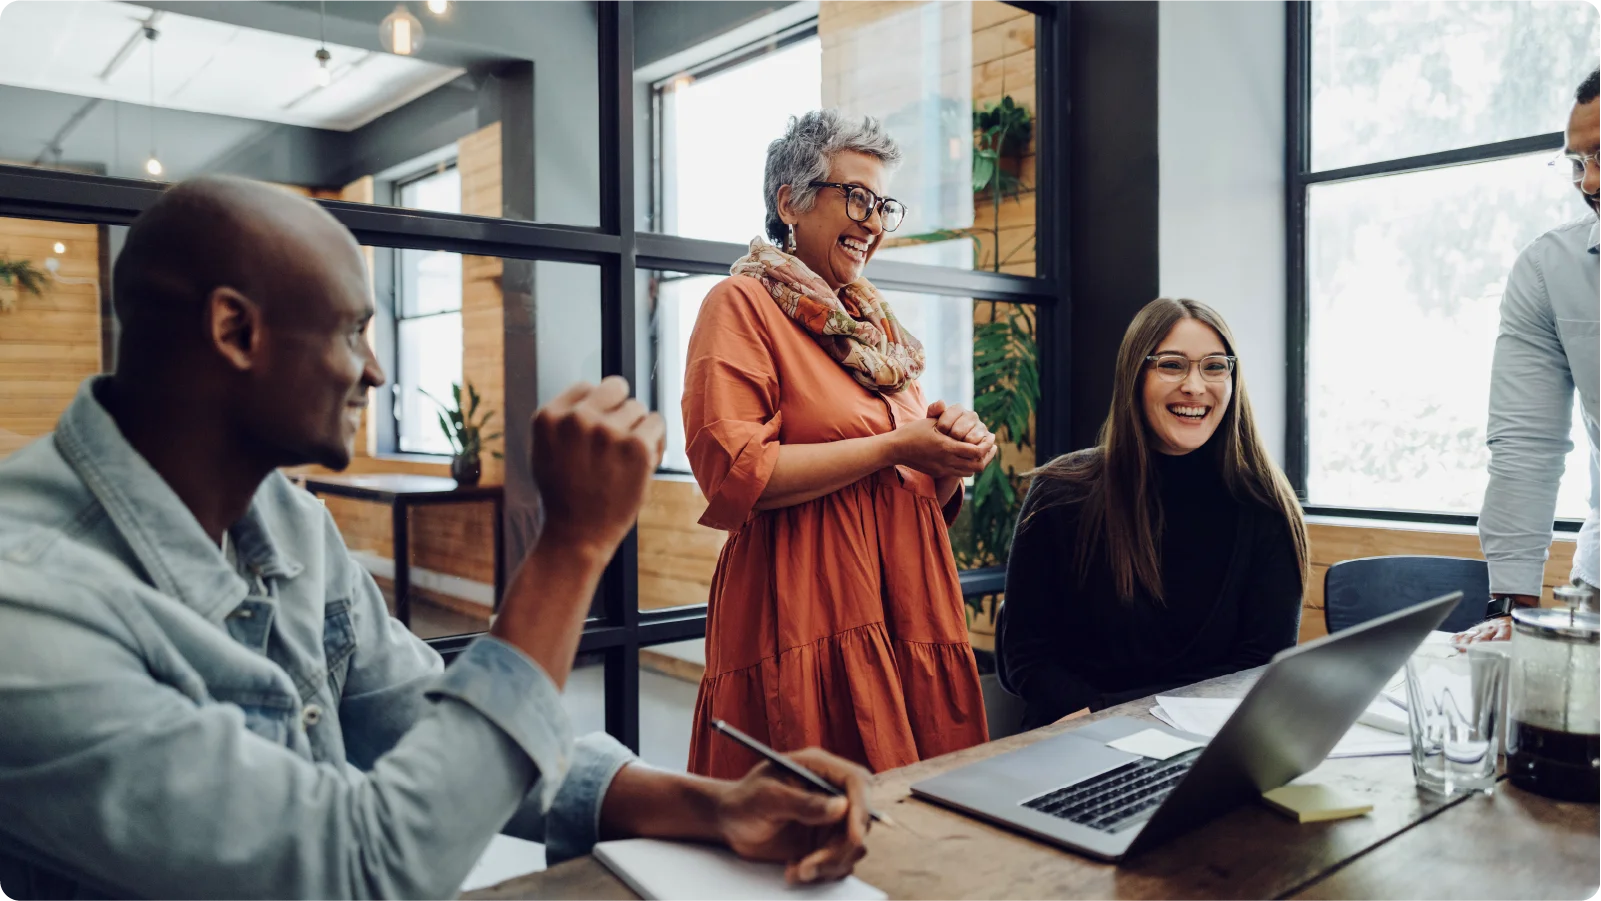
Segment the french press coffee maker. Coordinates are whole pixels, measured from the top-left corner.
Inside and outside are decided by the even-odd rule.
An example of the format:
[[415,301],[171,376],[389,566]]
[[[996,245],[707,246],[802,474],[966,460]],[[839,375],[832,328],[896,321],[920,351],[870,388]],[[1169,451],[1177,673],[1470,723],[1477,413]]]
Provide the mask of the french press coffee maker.
[[1512,668],[1508,706],[1507,773],[1511,783],[1520,788],[1555,799],[1596,802],[1601,791],[1601,696],[1601,617],[1593,610],[1574,608],[1521,609],[1513,611]]

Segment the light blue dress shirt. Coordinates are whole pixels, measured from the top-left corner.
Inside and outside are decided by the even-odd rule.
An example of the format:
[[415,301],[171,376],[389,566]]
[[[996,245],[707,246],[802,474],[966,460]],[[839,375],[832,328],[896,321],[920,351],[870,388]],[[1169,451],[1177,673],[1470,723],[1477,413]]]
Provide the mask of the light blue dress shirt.
[[1571,450],[1571,412],[1576,388],[1589,446],[1590,511],[1579,535],[1572,575],[1593,586],[1601,583],[1601,567],[1598,563],[1598,414],[1598,316],[1601,312],[1601,288],[1598,284],[1598,221],[1593,213],[1543,234],[1520,254],[1509,277],[1501,307],[1492,373],[1487,437],[1490,454],[1490,478],[1479,522],[1482,549],[1489,562],[1491,593],[1540,595],[1565,455]]
[[451,897],[493,836],[502,830],[545,842],[552,861],[584,852],[596,841],[601,800],[630,752],[603,734],[573,742],[557,689],[540,667],[513,646],[485,637],[470,645],[447,670],[435,652],[391,617],[372,577],[351,558],[330,516],[316,499],[274,473],[229,535],[237,566],[231,565],[168,485],[130,445],[94,395],[99,378],[86,381],[54,432],[0,462],[0,883],[10,895],[225,898]]

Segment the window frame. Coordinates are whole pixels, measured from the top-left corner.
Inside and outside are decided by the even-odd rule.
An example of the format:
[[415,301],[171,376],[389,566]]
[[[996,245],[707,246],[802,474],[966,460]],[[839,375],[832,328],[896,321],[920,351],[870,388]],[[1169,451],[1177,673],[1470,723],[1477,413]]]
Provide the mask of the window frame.
[[[745,250],[739,245],[642,232],[636,220],[634,6],[631,0],[596,4],[599,128],[600,226],[586,227],[415,210],[329,199],[315,201],[351,232],[359,244],[376,249],[437,250],[515,260],[590,264],[600,271],[602,316],[602,372],[637,381],[638,272],[654,269],[693,273],[723,273]],[[1036,16],[1038,244],[1063,250],[1043,255],[1034,277],[887,261],[870,262],[867,275],[883,288],[1034,304],[1040,353],[1041,398],[1036,429],[1037,454],[1046,459],[1071,450],[1069,371],[1071,311],[1066,250],[1069,158],[1069,5],[1019,0],[1008,3]],[[631,532],[607,567],[579,644],[579,654],[603,661],[606,730],[629,748],[639,748],[639,649],[705,636],[707,605],[643,612],[638,609],[638,532]],[[0,164],[0,216],[129,226],[167,187],[150,181]],[[427,640],[448,662],[479,636],[470,634]],[[993,571],[962,575],[966,593],[991,593],[999,577]],[[393,286],[375,285],[379,306],[393,302]],[[374,281],[393,277],[391,268],[378,263]],[[507,391],[532,391],[533,386],[508,384]],[[375,345],[384,348],[387,340],[375,329]]]
[[[1307,200],[1310,187],[1499,160],[1540,152],[1557,152],[1564,146],[1565,136],[1559,131],[1332,169],[1314,170],[1311,165],[1311,97],[1313,41],[1311,0],[1286,0],[1286,134],[1285,147],[1287,316],[1286,321],[1287,378],[1286,397],[1285,472],[1308,515],[1373,519],[1424,524],[1477,526],[1478,516],[1471,514],[1306,504],[1310,459],[1308,401],[1309,288],[1307,258]],[[1560,518],[1553,521],[1553,532],[1577,532],[1583,521]]]
[[[387,428],[380,430],[381,435],[388,435],[388,441],[380,440],[380,448],[386,453],[439,460],[450,460],[451,454],[407,449],[403,448],[399,393],[402,383],[400,343],[403,323],[454,313],[460,316],[462,309],[460,304],[454,309],[422,314],[406,314],[403,290],[406,281],[402,270],[404,254],[400,251],[411,248],[387,249],[381,254],[389,259],[381,262],[375,259],[375,269],[386,269],[391,300],[379,314],[388,317],[387,356],[380,358],[388,375]],[[406,188],[450,170],[458,170],[458,159],[453,155],[445,161],[430,165],[393,180],[389,186],[393,203],[398,206]]]
[[666,161],[665,143],[665,111],[666,95],[672,91],[675,83],[685,76],[695,80],[712,77],[818,36],[818,19],[815,15],[803,21],[780,30],[776,35],[756,40],[727,52],[713,56],[680,72],[657,79],[650,84],[650,158],[646,176],[649,180],[649,207],[645,212],[648,225],[641,232],[659,233],[660,223],[667,214],[663,172]]

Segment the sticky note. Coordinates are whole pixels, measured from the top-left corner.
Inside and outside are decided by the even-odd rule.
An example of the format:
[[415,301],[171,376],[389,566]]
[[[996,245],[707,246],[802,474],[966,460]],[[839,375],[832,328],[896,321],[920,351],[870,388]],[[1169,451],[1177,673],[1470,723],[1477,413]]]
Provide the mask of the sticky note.
[[1107,743],[1109,747],[1159,760],[1164,760],[1193,749],[1204,747],[1203,743],[1183,738],[1155,729],[1148,729]]
[[1290,784],[1265,793],[1261,796],[1266,804],[1281,813],[1301,823],[1317,822],[1359,816],[1369,813],[1374,805],[1362,803],[1341,794],[1322,784]]

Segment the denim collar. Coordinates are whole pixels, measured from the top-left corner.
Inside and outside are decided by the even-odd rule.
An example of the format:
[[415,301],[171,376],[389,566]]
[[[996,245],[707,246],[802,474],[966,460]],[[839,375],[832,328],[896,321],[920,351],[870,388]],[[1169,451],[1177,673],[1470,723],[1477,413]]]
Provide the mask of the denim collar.
[[[220,623],[250,592],[250,588],[164,479],[133,449],[95,394],[111,377],[98,376],[85,380],[59,422],[53,439],[60,453],[95,496],[156,587],[207,618]],[[228,529],[241,565],[259,577],[293,578],[303,570],[302,564],[282,553],[258,507],[264,500],[260,489],[243,517]]]

